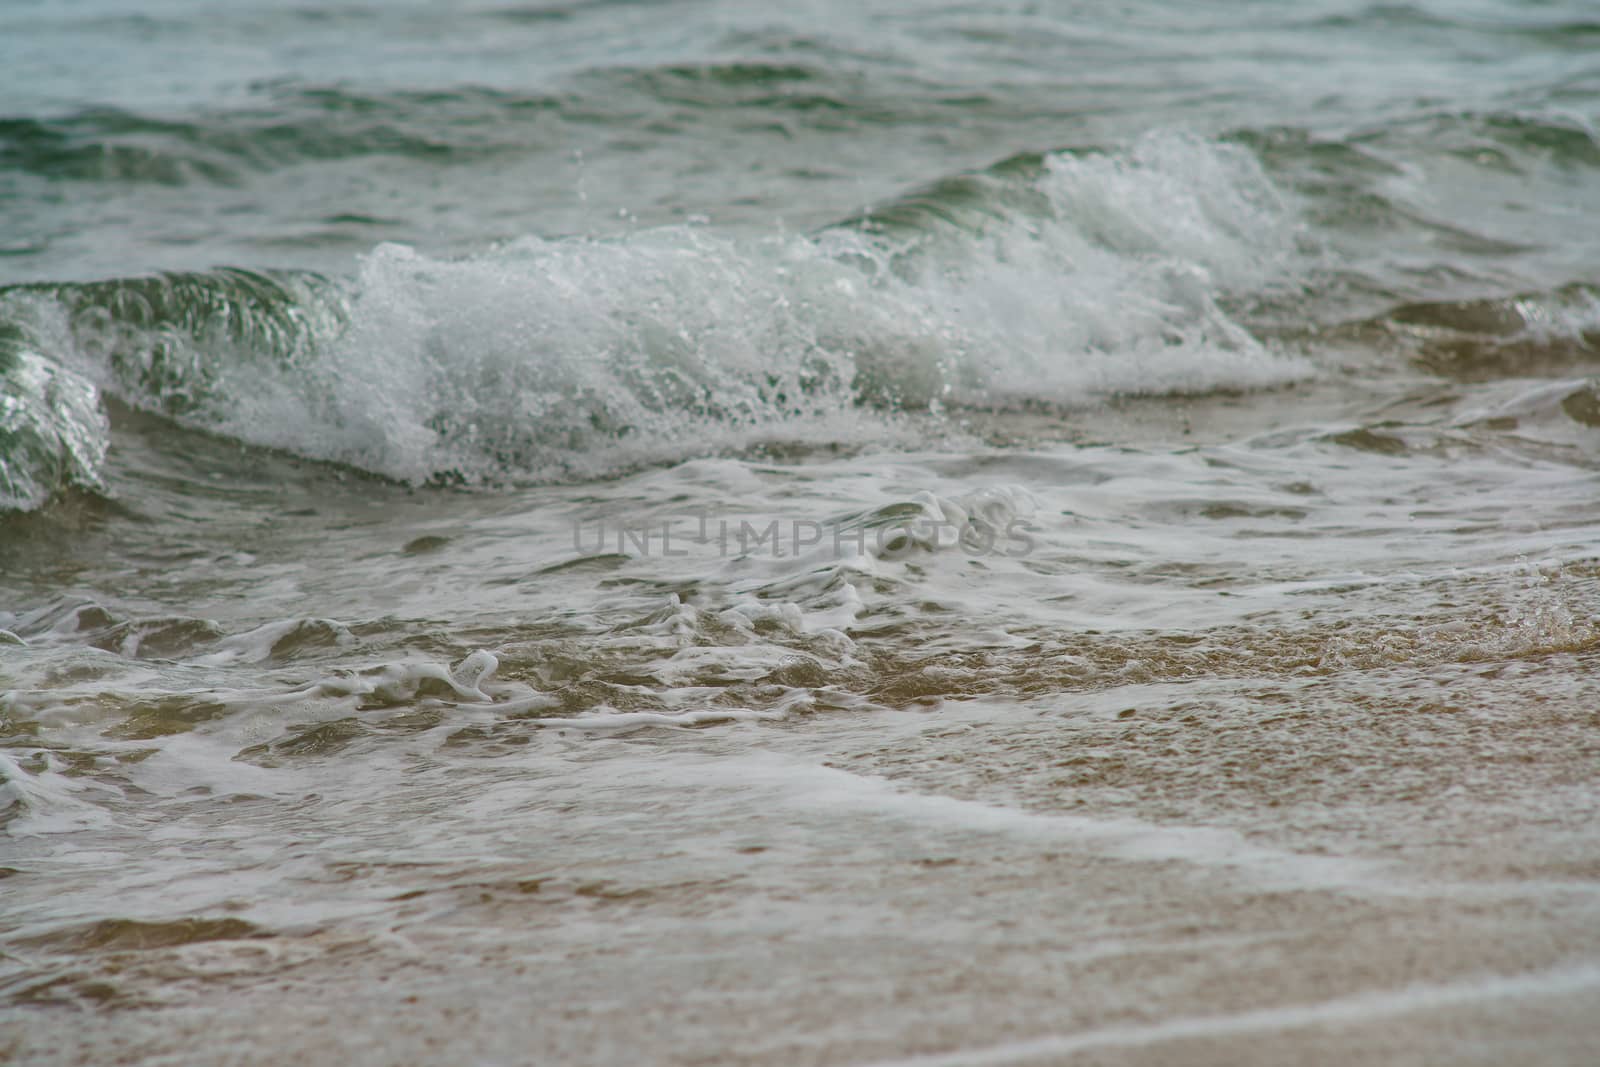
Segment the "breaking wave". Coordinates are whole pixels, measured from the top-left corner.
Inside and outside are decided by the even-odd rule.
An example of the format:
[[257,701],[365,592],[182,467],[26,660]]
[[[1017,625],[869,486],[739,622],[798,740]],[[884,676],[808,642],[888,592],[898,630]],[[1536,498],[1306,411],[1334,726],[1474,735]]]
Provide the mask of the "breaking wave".
[[[741,239],[698,224],[635,232],[619,239],[517,240],[468,259],[432,259],[402,245],[379,245],[349,279],[238,269],[0,290],[0,320],[54,374],[197,428],[414,483],[538,482],[600,476],[640,465],[782,441],[868,443],[899,433],[908,417],[1021,406],[1068,410],[1109,395],[1186,393],[1273,386],[1310,373],[1305,361],[1269,349],[1225,309],[1230,302],[1292,284],[1304,253],[1296,209],[1244,147],[1161,133],[1119,151],[1058,152],[939,183],[867,215],[813,234]],[[67,449],[72,477],[91,477],[104,443]],[[10,507],[36,505],[38,489],[11,490]],[[9,397],[29,387],[13,372],[4,385]]]

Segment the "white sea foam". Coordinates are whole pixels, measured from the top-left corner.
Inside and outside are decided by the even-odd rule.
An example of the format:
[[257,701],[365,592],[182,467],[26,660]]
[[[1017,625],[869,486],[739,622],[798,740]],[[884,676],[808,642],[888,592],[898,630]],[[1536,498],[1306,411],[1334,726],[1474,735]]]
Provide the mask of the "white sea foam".
[[[1310,373],[1305,361],[1268,349],[1218,303],[1292,283],[1299,264],[1297,215],[1245,149],[1187,136],[1148,135],[1121,153],[1055,155],[1034,179],[986,177],[994,198],[970,218],[935,217],[905,233],[839,226],[810,235],[736,236],[703,226],[667,227],[604,240],[526,238],[468,258],[442,261],[392,243],[374,249],[337,298],[326,286],[218,276],[221,298],[307,302],[266,312],[262,330],[211,322],[215,300],[192,278],[166,297],[186,320],[85,334],[106,312],[95,302],[69,317],[33,311],[31,328],[110,392],[210,430],[410,481],[545,481],[595,476],[667,460],[741,450],[772,440],[817,444],[910,441],[956,430],[934,419],[908,429],[900,413],[1041,403],[1071,408],[1111,394],[1160,394],[1272,386]],[[280,353],[246,351],[264,339],[289,346]]]
[[112,825],[113,818],[109,810],[86,795],[96,793],[121,795],[114,789],[99,782],[79,780],[63,775],[60,761],[41,751],[37,757],[42,765],[31,771],[26,770],[12,757],[0,751],[0,815],[5,817],[7,830],[13,836],[66,833]]
[[96,388],[81,376],[30,351],[0,352],[0,512],[38,508],[53,494],[70,484],[91,488],[100,487],[100,470],[110,443],[109,425]]

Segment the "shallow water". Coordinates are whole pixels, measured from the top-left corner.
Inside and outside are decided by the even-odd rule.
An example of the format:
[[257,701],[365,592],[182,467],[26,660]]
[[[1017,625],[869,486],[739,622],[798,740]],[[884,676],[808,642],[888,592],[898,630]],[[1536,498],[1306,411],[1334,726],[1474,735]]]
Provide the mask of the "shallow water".
[[1600,970],[1600,382],[1599,27],[1583,4],[1317,5],[807,4],[776,14],[732,4],[200,5],[172,0],[131,16],[115,4],[19,5],[0,16],[0,1045],[21,1062],[279,1061],[859,1063],[1591,1061]]

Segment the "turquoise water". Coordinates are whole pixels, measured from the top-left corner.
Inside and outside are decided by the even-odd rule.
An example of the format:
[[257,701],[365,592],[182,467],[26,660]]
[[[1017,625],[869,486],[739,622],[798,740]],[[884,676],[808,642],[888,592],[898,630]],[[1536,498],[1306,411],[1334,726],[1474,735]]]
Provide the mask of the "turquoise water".
[[1076,1054],[1241,1062],[1584,1057],[1596,973],[1596,682],[1600,642],[1600,19],[1587,3],[802,3],[167,3],[9,3],[0,13],[0,1018],[0,1047],[28,1062],[185,1061],[223,1040],[243,1058],[414,1062],[448,1040],[467,1062],[902,1062],[1058,1062]]

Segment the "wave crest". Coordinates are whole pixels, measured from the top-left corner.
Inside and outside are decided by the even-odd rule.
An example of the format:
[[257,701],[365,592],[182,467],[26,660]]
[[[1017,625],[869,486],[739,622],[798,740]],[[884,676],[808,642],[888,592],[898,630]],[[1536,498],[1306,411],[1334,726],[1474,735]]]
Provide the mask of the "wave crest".
[[100,487],[100,470],[109,446],[109,426],[95,386],[78,375],[24,348],[0,346],[0,512],[33,510],[43,505],[51,496],[70,485],[92,488]]
[[1270,351],[1224,310],[1224,304],[1292,281],[1300,253],[1297,215],[1245,148],[1165,133],[1143,138],[1125,152],[1064,152],[954,180],[882,212],[809,235],[743,239],[695,225],[640,231],[619,239],[520,240],[467,260],[434,260],[400,245],[379,246],[349,281],[232,270],[80,285],[22,287],[0,293],[0,306],[61,360],[132,405],[245,440],[414,482],[544,481],[598,476],[645,464],[749,447],[775,438],[853,443],[881,440],[912,413],[1043,404],[1064,410],[1112,394],[1155,394],[1269,386],[1307,374],[1305,363]]

